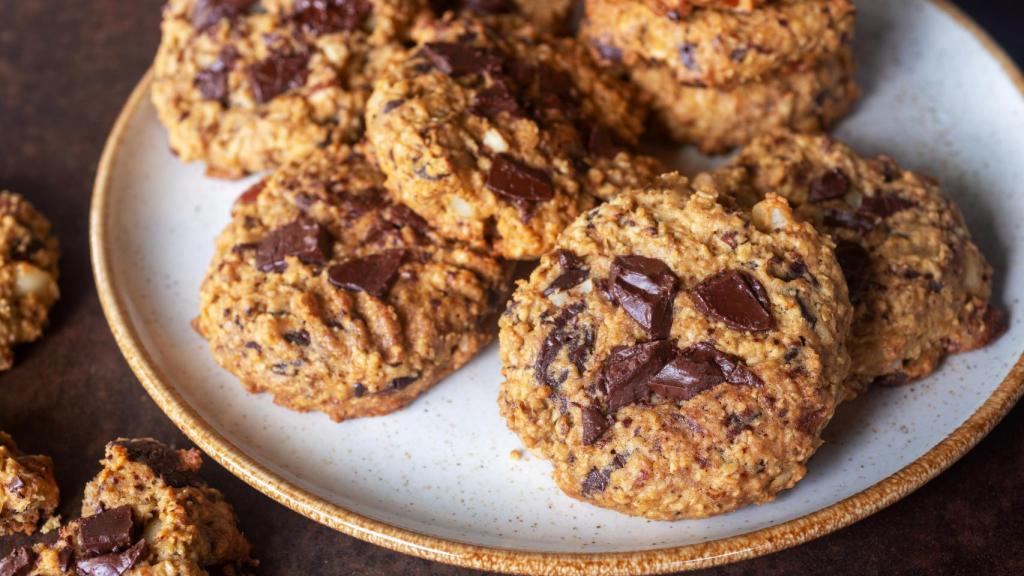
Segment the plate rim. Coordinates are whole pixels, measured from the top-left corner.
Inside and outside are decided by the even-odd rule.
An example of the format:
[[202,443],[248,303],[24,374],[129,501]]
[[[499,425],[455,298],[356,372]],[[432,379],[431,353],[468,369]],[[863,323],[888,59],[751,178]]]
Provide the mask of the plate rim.
[[[158,406],[187,437],[224,468],[256,490],[296,512],[332,529],[385,548],[425,559],[475,569],[514,573],[577,574],[583,572],[609,574],[654,574],[711,567],[744,560],[783,550],[837,531],[895,503],[950,467],[988,434],[1024,394],[1024,353],[1016,362],[1004,380],[966,421],[916,460],[881,481],[837,503],[788,522],[739,535],[701,543],[642,551],[603,553],[572,553],[538,552],[482,546],[431,536],[366,517],[319,497],[290,482],[246,454],[203,419],[159,371],[129,321],[124,300],[112,283],[106,221],[112,168],[131,117],[150,92],[152,68],[141,78],[120,112],[103,148],[94,184],[89,219],[89,239],[93,273],[103,312],[118,346],[133,372]],[[995,58],[1020,93],[1024,97],[1024,73],[987,32],[949,0],[927,0],[946,13],[981,42],[984,49]]]

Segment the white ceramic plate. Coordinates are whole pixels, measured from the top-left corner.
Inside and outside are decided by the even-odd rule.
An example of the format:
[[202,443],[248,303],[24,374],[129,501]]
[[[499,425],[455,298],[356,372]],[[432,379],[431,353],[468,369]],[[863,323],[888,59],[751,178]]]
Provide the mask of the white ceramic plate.
[[[556,570],[651,571],[719,563],[788,546],[845,525],[901,497],[950,464],[986,433],[1020,395],[1020,377],[1007,378],[1024,346],[1024,327],[1015,313],[1009,333],[990,348],[950,359],[936,375],[909,387],[876,391],[841,409],[804,481],[773,503],[708,520],[665,523],[632,518],[568,499],[549,480],[549,465],[534,457],[513,461],[509,453],[522,447],[498,415],[499,362],[494,346],[405,410],[390,416],[334,424],[320,414],[298,414],[274,405],[269,396],[251,396],[215,362],[188,322],[198,313],[198,289],[217,234],[228,221],[230,204],[248,183],[205,179],[202,165],[184,165],[169,153],[165,134],[148,99],[144,80],[116,127],[100,169],[93,209],[93,251],[98,284],[111,325],[129,361],[154,398],[201,447],[258,489],[319,521],[386,546],[448,562],[502,570]],[[1024,196],[1016,193],[1024,179],[1024,101],[1016,70],[954,8],[921,0],[864,0],[859,2],[858,75],[866,96],[855,114],[843,123],[837,135],[866,154],[889,153],[907,167],[936,175],[962,207],[976,239],[996,268],[996,297],[1013,310],[1024,289],[1024,256],[1020,222],[1024,221]],[[708,161],[693,154],[679,154],[679,166],[690,171]]]

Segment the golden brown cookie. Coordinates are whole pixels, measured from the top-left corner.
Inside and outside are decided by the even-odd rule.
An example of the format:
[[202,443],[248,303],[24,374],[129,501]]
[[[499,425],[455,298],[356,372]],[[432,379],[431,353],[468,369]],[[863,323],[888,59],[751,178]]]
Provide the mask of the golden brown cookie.
[[439,233],[512,259],[534,259],[550,249],[560,231],[600,198],[650,178],[661,170],[652,159],[635,157],[619,144],[635,142],[643,127],[645,111],[632,88],[596,69],[584,48],[571,39],[554,39],[539,34],[515,17],[493,17],[482,21],[465,18],[441,21],[428,38],[397,61],[379,78],[367,108],[367,134],[394,195],[435,227]]
[[856,394],[872,383],[894,386],[932,373],[945,355],[984,346],[999,336],[1005,328],[1004,315],[990,303],[992,270],[972,240],[959,210],[933,179],[902,169],[889,157],[863,158],[850,148],[823,135],[800,135],[778,131],[759,138],[743,149],[729,165],[714,174],[720,188],[748,206],[771,192],[787,198],[797,215],[833,237],[837,245],[837,256],[846,273],[855,312],[849,347],[853,362],[849,388]]
[[627,0],[585,0],[585,15],[580,34],[599,59],[611,64],[662,66],[672,72],[679,83],[695,86],[734,86],[741,83],[763,81],[779,71],[816,61],[851,44],[855,25],[855,9],[851,0],[777,0],[749,13],[712,10],[695,10],[684,16],[661,14],[643,2]]
[[152,439],[121,439],[108,444],[102,470],[86,487],[82,510],[83,517],[66,525],[54,541],[16,549],[0,561],[0,567],[6,562],[9,569],[5,574],[33,576],[206,576],[213,574],[236,576],[247,573],[254,563],[249,557],[250,546],[238,528],[235,513],[220,492],[207,486],[198,475],[202,457],[197,450],[175,450]]
[[520,282],[500,323],[500,348],[505,379],[499,397],[500,411],[528,449],[553,463],[555,482],[570,496],[630,514],[665,520],[704,517],[769,500],[801,479],[841,396],[850,361],[844,346],[851,316],[845,283],[830,241],[809,225],[796,221],[784,200],[769,196],[750,214],[722,203],[709,177],[701,176],[691,187],[682,177],[667,176],[649,190],[625,193],[584,215],[563,233],[554,252],[545,256],[528,281]]
[[0,430],[0,537],[18,533],[33,534],[39,526],[50,518],[59,503],[59,490],[53,474],[53,461],[47,456],[28,455],[20,451],[11,437]]
[[438,14],[448,11],[462,12],[469,15],[486,16],[504,14],[519,14],[540,31],[555,34],[561,34],[569,32],[571,17],[577,4],[577,0],[432,0],[431,2]]
[[426,0],[170,0],[164,10],[161,45],[154,65],[152,99],[169,134],[171,149],[185,162],[204,160],[211,175],[232,178],[278,166],[328,144],[354,140],[362,132],[362,114],[374,78],[426,9]]
[[37,211],[20,195],[0,189],[0,370],[10,369],[14,362],[13,346],[39,339],[48,320],[49,311],[59,298],[59,289],[57,284],[59,251],[57,238],[52,234],[49,221]]
[[677,141],[695,145],[706,154],[719,154],[741,145],[772,129],[785,128],[806,132],[823,131],[844,116],[858,99],[860,93],[853,79],[853,59],[850,49],[843,49],[838,55],[827,57],[805,68],[795,68],[761,82],[744,84],[729,88],[705,88],[688,86],[678,83],[670,70],[663,66],[633,66],[629,71],[633,82],[651,99],[657,125]]
[[383,188],[383,175],[362,156],[344,148],[336,153],[318,152],[302,163],[286,166],[242,196],[235,204],[231,222],[221,234],[200,295],[201,309],[194,326],[208,340],[215,359],[253,392],[271,392],[278,403],[299,411],[320,410],[336,420],[388,413],[403,407],[472,357],[493,338],[493,318],[508,293],[509,265],[489,255],[443,239],[409,209],[392,201]]

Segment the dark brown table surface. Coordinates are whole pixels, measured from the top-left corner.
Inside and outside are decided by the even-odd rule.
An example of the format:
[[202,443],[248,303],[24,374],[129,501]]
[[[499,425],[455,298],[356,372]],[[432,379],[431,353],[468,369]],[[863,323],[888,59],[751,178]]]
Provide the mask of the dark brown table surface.
[[[146,394],[121,356],[104,319],[93,282],[87,241],[89,200],[96,167],[108,131],[132,87],[147,68],[157,45],[161,0],[0,0],[0,186],[23,192],[52,219],[62,242],[62,299],[55,308],[49,333],[43,341],[20,348],[15,369],[0,375],[0,428],[12,433],[26,450],[52,454],[64,499],[61,510],[67,518],[75,515],[83,485],[95,472],[105,442],[119,436],[151,436],[180,445],[189,443]],[[1024,574],[1024,406],[1018,406],[981,444],[941,476],[901,502],[849,528],[791,550],[702,573],[730,575],[855,574]],[[245,485],[210,460],[204,471],[209,482],[223,491],[239,511],[243,528],[253,543],[264,574],[473,574],[477,573],[405,556],[344,536],[292,512]],[[963,3],[1019,60],[1024,59],[1024,36],[1019,33],[1024,12],[1015,0],[975,0]],[[0,554],[6,553],[17,539],[0,539]]]

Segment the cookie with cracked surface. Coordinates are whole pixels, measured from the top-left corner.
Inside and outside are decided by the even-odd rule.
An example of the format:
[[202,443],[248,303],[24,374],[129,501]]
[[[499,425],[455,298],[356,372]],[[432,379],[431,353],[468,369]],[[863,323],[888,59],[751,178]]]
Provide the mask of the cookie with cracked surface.
[[850,360],[844,345],[852,312],[831,242],[809,225],[796,221],[784,200],[770,196],[752,214],[731,207],[705,175],[690,184],[678,176],[668,176],[646,191],[625,193],[579,218],[559,239],[557,250],[543,259],[528,281],[520,283],[500,323],[500,349],[505,379],[499,397],[500,412],[529,449],[553,463],[555,481],[568,495],[603,507],[660,520],[705,517],[768,501],[800,480],[842,395]]
[[59,251],[57,238],[52,234],[50,222],[20,195],[7,191],[0,191],[0,370],[10,369],[14,360],[13,346],[39,339],[48,320],[49,311],[59,298],[59,289],[57,284]]
[[776,132],[757,139],[741,151],[731,163],[714,174],[720,186],[743,203],[752,204],[769,192],[781,195],[792,204],[797,215],[833,237],[838,246],[837,255],[847,275],[855,313],[849,348],[853,360],[850,387],[855,394],[873,382],[889,386],[929,375],[946,355],[974,349],[990,343],[1006,329],[1004,315],[990,303],[992,270],[972,239],[959,210],[933,179],[903,169],[889,157],[864,158],[846,146],[826,136]]
[[855,25],[855,9],[851,0],[778,0],[749,13],[696,9],[686,16],[673,18],[659,13],[645,3],[619,0],[585,0],[585,15],[580,32],[582,40],[589,44],[596,57],[607,63],[628,65],[659,65],[671,71],[678,82],[686,85],[723,87],[762,80],[781,70],[816,61],[829,54],[834,54],[852,43]]
[[17,533],[30,534],[34,533],[42,522],[46,522],[52,515],[59,502],[59,490],[53,474],[53,462],[48,456],[28,455],[19,450],[12,438],[0,430],[0,537]]
[[170,0],[164,9],[161,44],[154,65],[152,99],[169,135],[171,148],[183,161],[205,161],[212,176],[235,178],[278,166],[329,144],[354,140],[362,132],[362,117],[373,79],[427,8],[425,0]]
[[299,411],[319,410],[336,420],[388,413],[403,407],[467,361],[492,339],[494,315],[508,292],[510,265],[482,252],[442,239],[409,209],[392,201],[383,188],[383,175],[362,156],[345,148],[337,153],[317,153],[302,163],[286,166],[243,195],[234,206],[232,220],[217,240],[216,252],[201,289],[201,313],[194,326],[208,340],[215,359],[253,392],[271,392],[278,403]]
[[674,139],[683,143],[693,144],[706,154],[719,154],[746,143],[759,135],[774,129],[787,128],[804,132],[814,132],[826,129],[847,114],[861,94],[853,79],[853,58],[849,48],[834,56],[828,56],[806,68],[796,68],[761,82],[744,84],[729,88],[707,88],[687,86],[678,83],[667,68],[659,66],[638,66],[631,68],[629,72],[634,83],[650,96],[658,125]]
[[534,259],[550,249],[561,230],[600,199],[647,180],[661,171],[656,161],[631,153],[626,146],[635,142],[643,127],[645,111],[630,86],[597,70],[583,47],[570,38],[556,39],[537,33],[518,18],[507,16],[479,20],[466,18],[446,19],[421,34],[421,42],[380,77],[367,107],[367,132],[390,189],[396,197],[437,228],[442,235],[489,249],[509,259]]
[[250,546],[238,528],[236,514],[220,492],[206,485],[198,474],[202,459],[198,450],[176,450],[152,439],[119,439],[107,445],[102,471],[86,486],[81,518],[68,523],[54,541],[12,551],[0,564],[7,562],[15,569],[6,573],[34,576],[107,576],[113,574],[129,576],[153,576],[165,574],[180,576],[206,576],[210,574],[237,576],[248,572],[255,563],[249,558]]
[[431,0],[435,10],[439,15],[446,11],[452,11],[461,12],[472,15],[484,16],[504,14],[519,14],[539,30],[554,34],[562,34],[570,31],[570,23],[573,12],[577,4],[576,0]]

